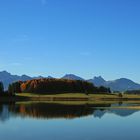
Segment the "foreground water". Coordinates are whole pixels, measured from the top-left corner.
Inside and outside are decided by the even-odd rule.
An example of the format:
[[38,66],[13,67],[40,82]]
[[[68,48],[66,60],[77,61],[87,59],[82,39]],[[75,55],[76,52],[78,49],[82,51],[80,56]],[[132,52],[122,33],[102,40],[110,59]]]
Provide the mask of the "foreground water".
[[92,139],[99,140],[140,140],[140,110],[120,109],[112,109],[112,106],[125,106],[123,105],[103,104],[97,105],[99,104],[89,105],[88,104],[82,105],[65,105],[59,104],[37,103],[22,103],[18,104],[13,103],[9,104],[0,104],[0,139],[3,140],[94,140]]

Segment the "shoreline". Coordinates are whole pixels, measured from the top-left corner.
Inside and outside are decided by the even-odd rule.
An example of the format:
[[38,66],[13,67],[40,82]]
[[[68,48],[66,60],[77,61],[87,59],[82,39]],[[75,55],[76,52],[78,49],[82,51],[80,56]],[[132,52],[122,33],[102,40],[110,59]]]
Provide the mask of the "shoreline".
[[16,95],[11,97],[7,96],[1,96],[0,98],[0,102],[11,102],[28,101],[76,101],[74,102],[84,101],[95,102],[99,101],[103,102],[108,101],[118,102],[129,101],[140,101],[140,95],[128,95],[123,97],[119,97],[116,95],[99,95],[95,94],[91,95],[84,95],[82,96],[78,94],[76,97],[73,93],[70,97],[69,94],[53,95],[35,95],[29,94],[31,95],[23,94],[18,94]]

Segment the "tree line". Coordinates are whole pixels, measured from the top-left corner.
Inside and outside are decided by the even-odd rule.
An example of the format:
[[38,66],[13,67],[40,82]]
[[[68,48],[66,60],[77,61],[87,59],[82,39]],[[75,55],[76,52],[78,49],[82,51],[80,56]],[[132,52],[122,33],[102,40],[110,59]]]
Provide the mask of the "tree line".
[[[1,81],[0,84],[0,96],[11,96],[11,94],[6,90],[5,92],[4,87],[4,85]],[[14,95],[14,94],[13,93],[13,95]]]
[[4,87],[2,82],[0,82],[0,94],[3,94],[4,92]]
[[17,93],[29,93],[46,94],[51,94],[68,93],[84,93],[88,94],[97,93],[109,93],[111,92],[109,88],[106,88],[102,86],[101,87],[97,87],[95,86],[91,83],[85,81],[77,80],[58,79],[53,79],[51,78],[49,79],[44,78],[42,79],[36,79],[25,81],[26,82],[19,81],[9,85],[9,87],[8,92],[12,94]]
[[140,94],[140,90],[127,90],[129,91],[125,91],[124,94]]
[[[49,78],[45,78],[41,79],[35,79],[22,82],[24,81],[21,81],[15,82],[9,85],[8,91],[6,93],[11,96],[14,95],[16,94],[14,93],[29,93],[46,94],[52,94],[69,93],[83,93],[87,94],[102,93],[111,93],[110,88],[102,87],[104,86],[98,87],[94,86],[94,84],[86,81],[76,80],[58,79],[52,79],[54,78],[47,79]],[[4,87],[1,81],[0,83],[0,94],[4,93]]]

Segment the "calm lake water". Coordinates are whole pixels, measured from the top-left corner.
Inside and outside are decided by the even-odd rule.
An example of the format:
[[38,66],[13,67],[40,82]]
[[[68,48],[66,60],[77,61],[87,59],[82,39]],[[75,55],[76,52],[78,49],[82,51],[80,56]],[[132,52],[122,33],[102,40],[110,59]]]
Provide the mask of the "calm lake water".
[[59,104],[37,103],[26,103],[14,104],[16,103],[6,104],[0,104],[0,139],[3,140],[50,140],[102,140],[140,140],[140,110],[118,109],[111,109],[110,106],[123,106],[123,104],[118,104],[110,105],[112,104],[88,105],[89,104],[83,105],[65,105]]

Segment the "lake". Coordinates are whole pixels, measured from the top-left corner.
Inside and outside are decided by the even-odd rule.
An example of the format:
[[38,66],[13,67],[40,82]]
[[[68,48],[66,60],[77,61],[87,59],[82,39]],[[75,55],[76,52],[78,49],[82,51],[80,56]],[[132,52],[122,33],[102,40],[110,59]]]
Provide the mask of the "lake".
[[51,140],[105,140],[140,140],[140,110],[136,109],[132,109],[118,108],[116,107],[131,106],[139,106],[139,104],[122,104],[124,103],[112,104],[107,103],[105,104],[74,104],[46,103],[35,103],[26,102],[22,103],[4,103],[0,105],[0,139],[3,140]]

